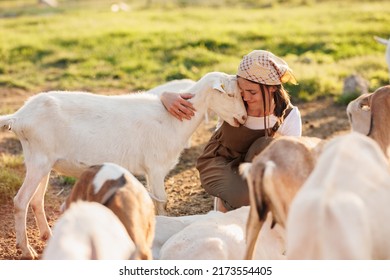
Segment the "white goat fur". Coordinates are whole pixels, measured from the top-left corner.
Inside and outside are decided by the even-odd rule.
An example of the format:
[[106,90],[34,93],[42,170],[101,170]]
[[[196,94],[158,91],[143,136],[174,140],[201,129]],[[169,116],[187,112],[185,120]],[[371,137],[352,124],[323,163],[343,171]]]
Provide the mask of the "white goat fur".
[[71,207],[60,216],[53,228],[53,235],[48,241],[42,255],[42,260],[90,260],[94,259],[107,260],[131,259],[136,249],[134,244],[123,225],[114,213],[109,209],[99,203],[93,202],[80,201],[72,203]]
[[388,163],[383,153],[375,141],[359,133],[354,132],[334,138],[325,147],[319,159],[315,168],[296,196],[291,206],[286,228],[287,236],[287,255],[289,259],[390,259],[390,212],[389,208],[390,194],[390,172]]
[[155,200],[157,214],[164,214],[167,200],[164,184],[164,180],[170,169],[174,167],[188,139],[201,122],[207,109],[211,109],[219,116],[235,127],[246,120],[246,111],[237,84],[235,76],[217,72],[213,72],[206,75],[187,91],[195,95],[191,100],[197,112],[191,120],[181,122],[169,114],[157,96],[145,93],[114,96],[106,96],[80,92],[51,92],[39,94],[29,99],[27,103],[14,114],[4,116],[0,116],[0,128],[5,127],[14,132],[22,144],[26,168],[26,176],[22,185],[14,199],[16,235],[16,243],[22,252],[22,258],[33,258],[38,256],[28,242],[26,232],[26,218],[28,206],[32,206],[42,239],[47,239],[51,234],[44,211],[44,197],[50,172],[53,168],[60,173],[77,177],[88,167],[106,162],[112,162],[122,166],[135,175],[145,175],[150,190]]
[[377,42],[386,46],[385,57],[388,66],[389,76],[389,82],[390,80],[390,39],[386,39],[376,36],[374,36],[374,38]]
[[[230,260],[243,259],[245,251],[245,232],[246,222],[249,211],[249,206],[245,206],[238,209],[224,213],[216,211],[210,211],[208,214],[202,215],[189,216],[183,223],[183,217],[167,217],[164,224],[165,228],[160,225],[160,232],[170,231],[170,227],[179,229],[184,224],[185,226],[178,232],[172,235],[163,245],[160,250],[159,259],[169,259],[173,260],[186,259]],[[285,246],[284,235],[284,230],[278,225],[271,229],[272,216],[268,216],[266,221],[262,229],[261,242],[262,245],[258,247],[255,257],[257,259],[284,259]],[[156,230],[156,237],[159,233]],[[168,223],[167,219],[172,220]]]
[[204,214],[199,214],[197,215],[191,215],[174,217],[170,216],[155,216],[155,233],[152,248],[153,259],[160,259],[160,252],[162,247],[167,240],[193,222],[208,216]]
[[[177,80],[173,80],[147,91],[149,93],[155,94],[159,96],[161,93],[166,92],[187,93],[188,93],[188,89],[196,83],[196,82],[190,79],[181,79]],[[205,114],[205,116],[204,120],[206,124],[209,122],[209,116],[212,112],[211,110],[207,110]]]
[[108,207],[119,219],[125,227],[130,237],[134,242],[136,249],[133,259],[148,260],[152,259],[152,254],[151,249],[153,241],[155,228],[155,212],[153,202],[145,188],[130,172],[120,166],[110,163],[105,163],[102,165],[93,166],[83,172],[79,179],[73,187],[71,192],[64,204],[64,209],[68,208],[76,201],[81,200],[98,202]]
[[[155,95],[159,96],[164,92],[186,93],[186,90],[193,86],[196,82],[190,79],[181,79],[179,80],[173,80],[147,91],[147,93],[155,94]],[[190,137],[185,147],[187,149],[188,149],[192,146],[191,137]],[[208,120],[208,113],[206,110],[205,117],[205,121],[207,124]]]
[[389,160],[390,158],[390,85],[381,87],[373,93],[364,94],[349,103],[347,107],[347,113],[350,123],[352,131],[358,132],[368,136],[376,141]]
[[250,211],[247,224],[247,231],[246,235],[247,245],[245,259],[253,259],[253,256],[257,240],[268,212],[271,211],[275,221],[284,227],[290,205],[296,193],[310,174],[313,169],[324,142],[325,141],[315,137],[303,137],[281,136],[276,139],[249,163],[244,163],[240,165],[240,172],[248,182],[250,203]]

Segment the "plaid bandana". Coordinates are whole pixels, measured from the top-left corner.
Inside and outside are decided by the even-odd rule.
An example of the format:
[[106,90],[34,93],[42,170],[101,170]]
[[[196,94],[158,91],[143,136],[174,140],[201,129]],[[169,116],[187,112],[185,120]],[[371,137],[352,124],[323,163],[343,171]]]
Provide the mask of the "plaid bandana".
[[256,50],[243,57],[238,68],[237,75],[251,81],[263,84],[270,85],[279,85],[289,81],[294,84],[297,84],[291,70],[286,62],[270,52],[262,50]]

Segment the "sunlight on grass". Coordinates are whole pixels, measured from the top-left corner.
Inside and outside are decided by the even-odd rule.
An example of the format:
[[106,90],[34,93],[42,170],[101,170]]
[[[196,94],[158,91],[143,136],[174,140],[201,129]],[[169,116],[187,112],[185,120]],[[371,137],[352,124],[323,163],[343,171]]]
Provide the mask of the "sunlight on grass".
[[17,170],[24,168],[23,158],[22,156],[6,155],[2,154],[0,158],[0,202],[3,202],[12,199],[15,195],[17,191],[23,183],[23,178]]
[[[185,1],[170,1],[170,8],[166,8],[158,1],[149,9],[135,3],[128,12],[112,13],[106,1],[80,1],[79,5],[64,0],[61,7],[48,14],[48,10],[40,7],[42,14],[29,12],[31,5],[23,14],[21,5],[17,8],[22,13],[7,17],[0,17],[0,57],[3,62],[0,69],[0,86],[7,88],[17,88],[33,92],[52,89],[101,91],[105,89],[131,91],[150,88],[168,80],[184,78],[198,79],[207,72],[216,71],[235,73],[237,65],[242,56],[254,49],[267,49],[285,58],[292,67],[301,86],[291,91],[297,97],[309,96],[313,98],[330,94],[340,94],[344,76],[357,72],[370,81],[371,88],[388,83],[387,69],[383,55],[385,48],[373,40],[373,35],[389,37],[387,16],[390,12],[390,3],[385,1],[374,2],[354,1],[326,1],[319,3],[315,1],[287,1],[283,4],[266,6],[266,1],[246,1],[247,4],[218,6],[197,2],[191,5]],[[376,68],[360,66],[374,56]],[[351,63],[347,69],[345,62],[350,59],[362,62]],[[312,79],[319,80],[314,85]],[[3,0],[0,5],[5,5]]]
[[23,158],[24,157],[20,155],[14,156],[16,155],[2,154],[0,158],[0,167],[11,168],[18,168],[23,167],[24,163]]

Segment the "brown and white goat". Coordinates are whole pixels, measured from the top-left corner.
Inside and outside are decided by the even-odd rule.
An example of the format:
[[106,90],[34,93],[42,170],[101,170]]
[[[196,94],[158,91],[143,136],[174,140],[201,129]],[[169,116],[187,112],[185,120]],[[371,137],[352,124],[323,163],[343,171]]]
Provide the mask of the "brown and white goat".
[[129,171],[118,165],[111,163],[103,163],[105,164],[93,166],[83,172],[79,179],[73,187],[71,192],[63,205],[64,211],[74,202],[80,200],[99,202],[112,210],[124,225],[130,237],[133,241],[136,247],[135,259],[152,259],[152,254],[151,250],[154,236],[155,224],[155,214],[153,202],[145,188]]
[[250,210],[247,223],[246,232],[246,241],[247,247],[245,259],[253,259],[254,252],[259,233],[261,229],[269,211],[272,212],[274,221],[284,227],[291,202],[297,192],[314,168],[317,158],[325,141],[315,137],[302,137],[282,136],[277,138],[265,149],[253,159],[251,163],[242,163],[240,166],[240,172],[248,183],[250,199]]
[[389,160],[390,158],[390,84],[379,88],[373,93],[364,94],[349,103],[347,107],[347,114],[351,125],[352,131],[358,132],[370,137],[376,141]]

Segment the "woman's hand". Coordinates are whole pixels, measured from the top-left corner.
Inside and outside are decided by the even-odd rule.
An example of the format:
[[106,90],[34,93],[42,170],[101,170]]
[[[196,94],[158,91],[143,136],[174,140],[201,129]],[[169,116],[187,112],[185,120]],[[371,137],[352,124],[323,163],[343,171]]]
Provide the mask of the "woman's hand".
[[194,108],[192,103],[187,100],[191,98],[195,95],[188,93],[182,93],[180,94],[172,92],[163,92],[160,97],[161,101],[169,113],[181,121],[184,119],[190,120],[194,115],[196,110]]

